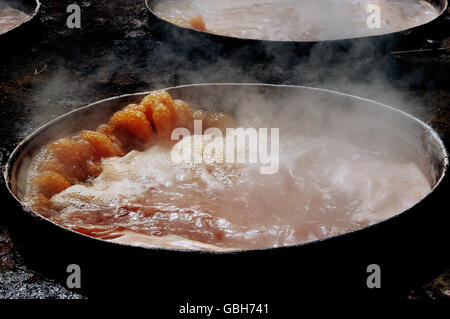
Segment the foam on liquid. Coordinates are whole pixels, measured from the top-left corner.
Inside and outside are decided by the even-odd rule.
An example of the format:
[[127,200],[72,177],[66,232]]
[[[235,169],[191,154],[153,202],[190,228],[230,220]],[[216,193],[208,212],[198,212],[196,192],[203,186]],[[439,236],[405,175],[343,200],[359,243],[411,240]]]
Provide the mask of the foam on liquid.
[[383,151],[357,147],[348,142],[327,136],[319,137],[298,136],[280,139],[280,168],[278,173],[271,175],[261,175],[257,164],[177,164],[172,161],[169,149],[154,146],[143,152],[133,151],[121,158],[111,158],[104,160],[102,174],[85,185],[75,185],[52,197],[51,201],[62,213],[51,218],[66,227],[111,241],[143,246],[185,249],[211,250],[251,249],[293,245],[335,235],[362,228],[395,215],[412,206],[431,191],[430,184],[420,169],[410,160]]

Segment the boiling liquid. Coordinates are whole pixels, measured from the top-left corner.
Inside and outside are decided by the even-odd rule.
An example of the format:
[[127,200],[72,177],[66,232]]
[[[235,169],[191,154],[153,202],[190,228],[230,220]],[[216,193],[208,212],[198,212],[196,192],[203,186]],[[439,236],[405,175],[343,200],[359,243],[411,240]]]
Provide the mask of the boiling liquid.
[[314,137],[299,136],[280,139],[280,164],[278,174],[262,175],[257,164],[239,164],[203,163],[197,164],[175,163],[172,159],[170,149],[154,146],[143,152],[132,151],[122,158],[112,158],[104,160],[102,174],[84,185],[75,185],[52,197],[52,204],[61,212],[51,218],[57,223],[80,232],[108,240],[135,245],[185,249],[215,250],[267,248],[293,245],[356,230],[398,214],[421,200],[432,188],[422,172],[412,161],[382,150],[357,147],[348,142],[330,137]]
[[[339,39],[384,34],[408,29],[432,21],[440,14],[432,5],[425,1],[414,0],[404,1],[376,0],[236,0],[221,1],[217,0],[170,0],[168,1],[160,1],[154,8],[155,13],[167,20],[172,21],[178,18],[189,19],[199,14],[203,16],[207,29],[212,33],[243,38],[286,41],[306,41]],[[381,10],[381,28],[370,29],[367,24],[367,20],[371,14],[367,12],[367,4],[377,4]]]

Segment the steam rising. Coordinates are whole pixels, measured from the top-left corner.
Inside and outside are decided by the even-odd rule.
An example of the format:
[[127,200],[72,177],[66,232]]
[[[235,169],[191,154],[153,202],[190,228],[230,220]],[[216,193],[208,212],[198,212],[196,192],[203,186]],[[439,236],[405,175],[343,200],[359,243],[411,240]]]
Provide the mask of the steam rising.
[[[225,82],[244,82],[307,85],[328,88],[369,98],[396,106],[416,116],[422,103],[409,94],[410,85],[414,85],[423,75],[420,70],[406,74],[400,74],[389,57],[382,57],[371,43],[363,41],[354,44],[345,51],[330,51],[319,45],[306,53],[290,45],[280,46],[270,43],[255,48],[247,45],[232,49],[205,38],[168,36],[168,39],[128,34],[128,39],[120,41],[107,56],[93,57],[85,78],[77,77],[76,66],[71,65],[70,58],[49,64],[51,72],[46,84],[39,88],[33,102],[55,116],[98,99],[109,97],[109,90],[101,90],[104,86],[117,88],[117,94],[131,93],[190,83]],[[424,165],[425,159],[416,159],[415,153],[420,149],[417,135],[409,141],[409,134],[415,131],[410,127],[394,127],[390,118],[372,123],[368,118],[350,108],[346,111],[323,112],[323,108],[333,109],[336,101],[327,95],[319,100],[301,96],[291,97],[273,96],[270,103],[255,92],[249,94],[237,94],[225,101],[211,97],[192,107],[217,108],[232,113],[240,127],[281,127],[281,139],[284,143],[284,159],[286,164],[292,155],[292,167],[317,166],[316,174],[325,174],[319,169],[330,169],[333,174],[324,176],[338,188],[350,187],[346,180],[353,180],[356,184],[363,183],[368,174],[378,182],[360,191],[360,212],[352,218],[353,227],[359,223],[367,224],[399,212],[413,204],[428,192],[432,182]],[[392,184],[401,192],[392,194],[397,198],[394,209],[385,209],[386,202],[381,201],[380,216],[370,215],[371,204],[368,196],[384,189],[388,175],[404,176],[412,187],[406,188]],[[348,230],[344,227],[321,229],[316,223],[314,232],[305,232],[299,237],[304,241]],[[298,238],[290,237],[290,230],[272,220],[273,229],[265,232],[285,232],[287,240],[274,245],[294,243]],[[345,164],[354,160],[349,154],[357,155],[367,159],[366,164],[360,164],[354,172]],[[31,111],[30,116],[32,123],[44,124],[48,117]],[[298,177],[287,164],[283,169],[292,183]],[[288,203],[306,208],[307,203],[299,203],[298,196],[294,196]],[[339,196],[329,200],[341,200],[349,205],[355,205],[350,197],[344,199]],[[245,108],[235,109],[235,104],[241,104],[242,100],[247,101]],[[268,192],[273,192],[273,186],[261,181]],[[299,154],[304,155],[298,164],[294,160]],[[380,179],[376,173],[380,171],[387,173]],[[359,129],[360,135],[355,135],[354,123]],[[241,202],[229,212],[243,206]],[[134,48],[123,53],[123,47]],[[278,189],[282,190],[289,186],[281,185]],[[319,221],[323,216],[319,214],[315,216]],[[323,137],[334,138],[324,142]],[[66,195],[61,193],[55,201]],[[309,112],[301,112],[304,106]],[[397,141],[391,144],[393,135]],[[55,105],[64,106],[56,110]],[[179,238],[171,239],[171,244]],[[237,244],[231,240],[230,245]]]
[[225,89],[219,87],[206,94],[200,90],[187,91],[185,96],[188,101],[198,99],[196,104],[224,108],[236,117],[237,125],[245,127],[274,126],[280,128],[280,171],[272,175],[262,175],[252,164],[200,163],[191,166],[171,161],[170,150],[154,146],[143,152],[132,151],[123,157],[104,160],[102,175],[84,185],[75,185],[52,197],[51,202],[62,212],[51,219],[65,226],[77,229],[104,228],[107,236],[119,241],[143,245],[153,245],[155,238],[149,238],[146,244],[141,234],[160,237],[157,241],[163,247],[172,247],[198,249],[198,242],[208,245],[205,249],[248,249],[285,246],[336,235],[384,220],[412,206],[430,191],[432,182],[426,174],[427,157],[421,149],[417,128],[412,122],[409,126],[397,127],[397,121],[357,106],[358,102],[340,97],[330,98],[330,93],[285,91],[269,88],[264,92],[256,87]]

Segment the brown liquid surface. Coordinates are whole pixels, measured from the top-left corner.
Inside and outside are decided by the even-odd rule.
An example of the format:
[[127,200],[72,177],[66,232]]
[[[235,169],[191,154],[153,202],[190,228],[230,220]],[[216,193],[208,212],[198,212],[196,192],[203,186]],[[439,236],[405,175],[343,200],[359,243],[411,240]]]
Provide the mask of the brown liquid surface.
[[[133,151],[122,158],[113,158],[103,161],[103,173],[88,184],[73,186],[51,198],[53,205],[60,208],[61,214],[51,218],[56,222],[84,233],[120,242],[152,246],[155,239],[137,235],[135,233],[158,237],[158,246],[171,248],[212,249],[249,249],[286,246],[328,237],[361,228],[392,216],[412,206],[430,191],[430,186],[425,177],[415,164],[388,154],[382,154],[355,147],[348,143],[328,137],[318,138],[298,138],[283,142],[281,152],[282,156],[279,173],[262,176],[257,168],[248,164],[208,164],[189,165],[172,163],[169,150],[156,146],[142,152]],[[212,246],[198,247],[203,244]]]
[[2,7],[0,4],[0,34],[8,31],[16,27],[26,21],[30,16],[21,11],[8,7]]

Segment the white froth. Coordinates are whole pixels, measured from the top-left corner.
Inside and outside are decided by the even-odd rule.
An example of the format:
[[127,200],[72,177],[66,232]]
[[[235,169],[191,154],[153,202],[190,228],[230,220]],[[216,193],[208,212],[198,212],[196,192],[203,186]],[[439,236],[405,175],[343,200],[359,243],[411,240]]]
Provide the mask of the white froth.
[[[61,218],[92,228],[101,219],[102,225],[112,223],[125,229],[116,233],[121,236],[113,241],[138,245],[186,249],[216,249],[280,247],[331,236],[370,225],[395,215],[414,205],[430,192],[430,185],[423,173],[413,162],[384,152],[357,147],[345,141],[327,137],[300,137],[281,140],[280,171],[273,175],[262,175],[251,165],[201,163],[197,164],[176,163],[171,160],[170,150],[155,146],[143,152],[134,151],[121,158],[104,159],[102,174],[85,185],[75,185],[52,197],[51,202],[61,210]],[[186,141],[178,142],[174,149],[180,148]],[[215,232],[222,234],[220,238],[214,237]]]

